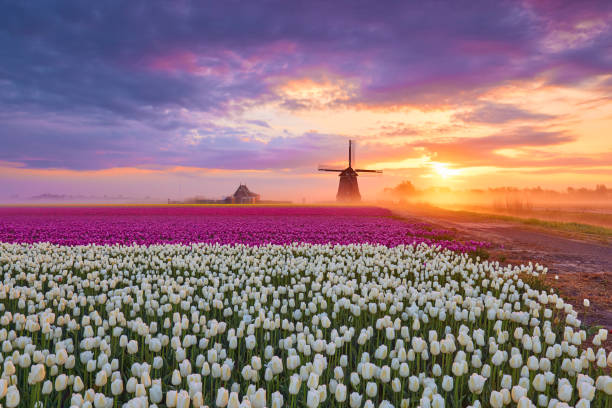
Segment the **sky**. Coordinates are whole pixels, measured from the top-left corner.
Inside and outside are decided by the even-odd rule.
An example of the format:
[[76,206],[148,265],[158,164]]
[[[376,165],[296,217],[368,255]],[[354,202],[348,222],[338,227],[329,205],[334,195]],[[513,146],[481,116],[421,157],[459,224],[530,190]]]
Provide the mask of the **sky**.
[[193,196],[221,197],[232,192],[240,181],[268,199],[317,200],[334,199],[338,179],[333,173],[317,173],[318,164],[345,165],[349,138],[357,141],[357,167],[382,169],[383,175],[360,175],[360,187],[366,200],[384,189],[409,179],[418,187],[443,186],[460,189],[506,186],[558,188],[612,184],[612,3],[608,1],[362,1],[356,0],[235,2],[175,1],[56,1],[34,2],[1,0],[0,11],[0,201],[47,193],[170,198],[177,199]]

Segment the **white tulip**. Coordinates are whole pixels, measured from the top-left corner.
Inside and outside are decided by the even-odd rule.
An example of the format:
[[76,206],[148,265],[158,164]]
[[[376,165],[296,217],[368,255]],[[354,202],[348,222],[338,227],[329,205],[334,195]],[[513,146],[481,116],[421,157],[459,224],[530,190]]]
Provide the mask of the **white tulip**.
[[282,408],[284,402],[284,398],[282,394],[280,392],[276,391],[277,392],[272,393],[271,399],[272,401],[271,408]]
[[177,395],[177,400],[176,407],[179,408],[189,408],[190,400],[189,394],[188,394],[186,390],[181,390]]
[[0,378],[0,399],[4,398],[6,396],[8,389],[8,380],[4,378]]
[[319,404],[319,395],[318,391],[313,389],[309,389],[307,395],[307,399],[306,404],[308,408],[317,408]]
[[310,389],[314,389],[318,387],[319,381],[319,376],[313,372],[311,372],[308,378],[307,385],[308,388]]
[[511,394],[512,400],[516,403],[518,403],[521,398],[527,395],[527,391],[528,390],[518,385],[511,388]]
[[149,397],[151,401],[155,404],[159,404],[162,400],[163,399],[163,395],[162,391],[161,384],[153,384],[151,388],[149,390]]
[[62,375],[57,376],[55,380],[55,390],[58,391],[62,391],[66,389],[67,385],[68,377],[64,374],[60,374]]
[[443,397],[439,394],[434,394],[431,401],[431,407],[434,408],[444,408],[445,406],[445,401]]
[[42,364],[36,364],[31,366],[30,371],[28,375],[28,384],[35,384],[43,381],[45,377],[45,366]]
[[171,381],[172,385],[177,386],[181,384],[182,380],[182,378],[179,370],[174,370],[172,374]]
[[222,408],[226,406],[227,406],[229,398],[229,394],[227,389],[226,389],[222,387],[218,389],[217,393],[216,402],[216,406]]
[[502,393],[497,391],[492,391],[490,395],[489,401],[491,405],[492,408],[502,408],[504,405],[504,399]]
[[107,382],[107,375],[106,371],[100,371],[96,374],[95,381],[95,385],[98,387],[103,387]]
[[368,382],[366,385],[366,394],[371,398],[375,397],[377,395],[378,389],[377,384],[374,382]]
[[444,391],[449,392],[453,389],[454,383],[454,381],[452,377],[445,375],[443,378],[442,383],[442,387]]
[[169,390],[166,394],[166,406],[170,408],[172,408],[176,407],[177,403],[178,395],[177,391],[173,390]]
[[391,378],[390,366],[383,366],[380,371],[380,380],[384,383],[386,383],[390,382]]
[[126,385],[126,391],[129,393],[135,393],[136,391],[136,387],[138,383],[137,379],[133,377],[130,377],[127,382]]
[[116,396],[120,395],[123,391],[123,381],[119,378],[111,382],[111,393]]
[[577,384],[577,385],[579,396],[581,399],[585,399],[589,401],[592,401],[595,395],[596,388],[592,385],[587,382],[581,382]]
[[94,407],[97,408],[104,408],[106,405],[106,397],[102,394],[101,393],[97,393],[94,398]]
[[350,407],[353,408],[359,408],[361,405],[362,398],[361,394],[360,394],[356,392],[352,392],[350,395]]
[[5,402],[7,407],[9,408],[13,408],[18,406],[20,402],[20,394],[18,389],[14,386],[9,386],[7,392]]
[[398,379],[400,378],[394,378],[392,382],[391,381],[393,391],[397,393],[401,392],[401,381]]
[[338,384],[335,391],[335,395],[336,401],[340,402],[341,403],[345,401],[346,399],[347,393],[347,389],[345,385],[343,384]]
[[43,384],[41,392],[44,395],[49,395],[53,390],[53,384],[50,380],[46,380]]
[[538,375],[537,373],[533,380],[533,389],[534,387],[536,391],[542,392],[546,391],[547,382],[545,377],[544,374],[540,373]]
[[571,400],[572,396],[572,390],[573,392],[572,386],[568,383],[563,383],[559,385],[558,392],[558,397],[561,401],[565,402],[569,402]]

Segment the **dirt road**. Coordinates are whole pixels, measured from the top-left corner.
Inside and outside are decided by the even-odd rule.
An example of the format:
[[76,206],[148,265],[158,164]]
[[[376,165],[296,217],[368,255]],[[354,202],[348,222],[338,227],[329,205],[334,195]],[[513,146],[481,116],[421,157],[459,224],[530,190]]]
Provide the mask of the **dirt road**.
[[[393,214],[412,222],[425,222],[441,228],[451,230],[458,239],[472,239],[486,241],[494,245],[490,251],[492,259],[514,264],[519,263],[536,262],[548,267],[547,282],[553,287],[580,312],[580,317],[590,325],[602,325],[612,331],[612,244],[587,238],[571,236],[542,228],[493,219],[488,220],[486,216],[459,214],[455,212],[429,208],[392,208]],[[588,311],[582,306],[585,298],[590,300],[591,306]]]

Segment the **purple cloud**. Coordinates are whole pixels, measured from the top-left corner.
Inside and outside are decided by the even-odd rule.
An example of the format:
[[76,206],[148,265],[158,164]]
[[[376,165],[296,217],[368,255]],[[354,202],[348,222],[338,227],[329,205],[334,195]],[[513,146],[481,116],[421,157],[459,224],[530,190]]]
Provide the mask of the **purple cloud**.
[[531,112],[512,105],[489,102],[485,102],[477,105],[471,111],[455,115],[455,118],[465,122],[493,124],[502,124],[518,120],[523,121],[540,121],[554,119],[556,116]]

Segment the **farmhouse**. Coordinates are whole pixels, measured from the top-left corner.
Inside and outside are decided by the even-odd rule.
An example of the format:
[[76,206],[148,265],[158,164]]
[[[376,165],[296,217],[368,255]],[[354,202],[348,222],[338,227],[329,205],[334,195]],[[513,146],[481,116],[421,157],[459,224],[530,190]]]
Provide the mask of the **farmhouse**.
[[256,193],[250,191],[246,185],[247,184],[240,184],[238,188],[233,195],[226,198],[225,201],[226,203],[237,204],[254,204],[259,203],[260,199],[260,195]]
[[212,199],[198,196],[181,201],[177,201],[168,199],[168,204],[266,204],[270,205],[291,204],[291,201],[261,200],[260,195],[249,190],[246,184],[240,184],[239,186],[233,194],[221,199]]

